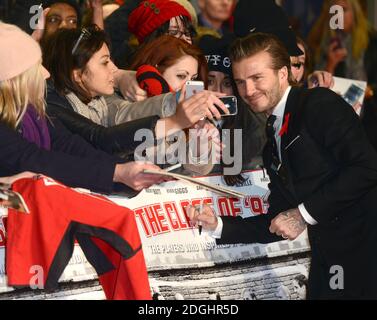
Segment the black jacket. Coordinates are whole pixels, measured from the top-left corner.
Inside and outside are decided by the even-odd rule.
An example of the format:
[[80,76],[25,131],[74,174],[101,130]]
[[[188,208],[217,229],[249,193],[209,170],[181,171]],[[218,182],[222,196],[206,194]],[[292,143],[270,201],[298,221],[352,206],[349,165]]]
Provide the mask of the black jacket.
[[121,154],[123,158],[131,160],[135,149],[141,142],[134,139],[137,130],[142,129],[150,129],[154,134],[155,126],[160,117],[154,116],[131,121],[111,127],[106,127],[97,124],[83,116],[75,112],[66,98],[62,96],[49,83],[47,97],[47,114],[52,118],[58,118],[71,132],[79,135],[95,147],[111,154]]
[[[328,89],[320,88],[308,90],[293,87],[289,93],[284,115],[290,113],[288,132],[282,136],[281,146],[282,162],[287,174],[285,178],[276,174],[271,168],[271,143],[265,146],[263,159],[271,181],[270,185],[269,208],[268,214],[246,219],[224,217],[223,233],[219,243],[254,242],[267,243],[283,239],[271,234],[268,229],[273,218],[281,212],[291,208],[297,208],[299,204],[303,203],[307,211],[319,224],[308,226],[308,235],[312,250],[312,262],[309,277],[309,288],[308,297],[317,299],[324,298],[377,298],[377,199],[377,154],[368,141],[359,119],[350,106],[339,96]],[[338,265],[344,269],[344,290],[331,290],[329,286],[331,275],[330,267]]]
[[0,123],[0,176],[10,176],[25,171],[29,171],[45,175],[53,178],[71,187],[80,187],[99,192],[110,193],[113,189],[113,176],[117,159],[101,151],[95,149],[80,137],[72,134],[56,119],[48,122],[48,127],[51,140],[51,151],[40,148],[35,144],[27,141],[16,131]]

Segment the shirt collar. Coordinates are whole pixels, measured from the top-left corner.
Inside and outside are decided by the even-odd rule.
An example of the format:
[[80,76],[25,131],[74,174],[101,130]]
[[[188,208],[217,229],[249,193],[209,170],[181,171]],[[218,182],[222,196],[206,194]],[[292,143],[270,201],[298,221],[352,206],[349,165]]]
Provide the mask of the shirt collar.
[[283,118],[288,95],[291,89],[291,85],[290,87],[289,85],[281,99],[274,109],[272,113],[274,115],[278,118]]

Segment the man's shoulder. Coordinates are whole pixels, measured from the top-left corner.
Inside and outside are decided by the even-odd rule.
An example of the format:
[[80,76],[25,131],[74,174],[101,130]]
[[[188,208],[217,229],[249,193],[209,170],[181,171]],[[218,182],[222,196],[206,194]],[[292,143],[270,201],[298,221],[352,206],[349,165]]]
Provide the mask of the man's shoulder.
[[296,95],[295,102],[297,106],[303,103],[303,108],[307,111],[311,113],[322,112],[330,112],[333,110],[341,108],[342,109],[352,109],[344,100],[340,95],[329,89],[320,87],[310,89],[302,88],[292,90],[294,95]]

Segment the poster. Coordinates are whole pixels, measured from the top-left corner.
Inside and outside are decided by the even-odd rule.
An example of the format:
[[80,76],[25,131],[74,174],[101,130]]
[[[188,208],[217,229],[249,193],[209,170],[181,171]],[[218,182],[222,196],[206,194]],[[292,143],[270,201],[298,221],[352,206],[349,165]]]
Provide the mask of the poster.
[[[154,298],[179,299],[252,299],[294,299],[299,297],[294,288],[294,278],[300,275],[307,277],[308,256],[309,246],[307,237],[305,233],[293,241],[282,241],[266,245],[260,244],[217,245],[214,239],[204,232],[200,235],[197,228],[191,225],[185,211],[187,205],[198,205],[201,201],[212,206],[219,216],[241,216],[245,218],[267,213],[269,192],[267,186],[269,179],[263,170],[243,172],[245,179],[244,183],[233,188],[248,195],[245,199],[228,198],[208,191],[199,186],[183,181],[172,181],[145,189],[132,199],[116,196],[109,197],[114,203],[133,209],[141,238],[150,280],[151,292]],[[59,281],[79,283],[98,278],[95,271],[87,261],[79,246],[76,246],[72,258]],[[12,292],[13,288],[7,287],[4,263],[6,236],[6,213],[4,209],[0,224],[0,293]],[[214,184],[223,185],[222,176],[214,176],[198,178]],[[89,291],[86,296],[93,299],[93,294]]]

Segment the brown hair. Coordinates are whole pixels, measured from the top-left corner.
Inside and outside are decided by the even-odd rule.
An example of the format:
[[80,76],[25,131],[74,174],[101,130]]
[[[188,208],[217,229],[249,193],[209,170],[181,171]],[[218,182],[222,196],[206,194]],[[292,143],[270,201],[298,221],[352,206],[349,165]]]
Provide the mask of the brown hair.
[[[61,29],[51,36],[43,49],[43,59],[44,65],[51,75],[55,88],[60,94],[64,95],[71,91],[84,103],[90,102],[92,98],[89,93],[81,87],[73,78],[73,70],[78,69],[84,71],[88,62],[96,52],[100,50],[104,43],[109,46],[109,40],[104,32],[95,25],[84,29],[89,32],[84,34],[82,30],[76,29]],[[73,48],[77,46],[72,54]]]
[[306,80],[309,73],[309,71],[312,67],[311,55],[310,52],[309,48],[307,44],[300,36],[296,36],[296,40],[297,44],[301,44],[304,49],[305,58],[304,69],[304,73],[301,82],[305,81]]
[[255,55],[261,52],[266,52],[270,55],[272,63],[271,69],[275,70],[279,70],[284,67],[287,67],[288,75],[288,80],[290,85],[294,85],[295,83],[292,78],[290,57],[285,47],[281,41],[275,36],[271,34],[263,33],[253,33],[243,38],[240,38],[233,42],[230,48],[230,58],[232,63],[240,61],[244,59]]
[[181,39],[172,36],[164,35],[156,39],[142,46],[142,47],[135,56],[130,68],[135,70],[142,65],[146,64],[151,65],[156,67],[161,74],[168,68],[176,63],[181,58],[186,55],[192,56],[194,58],[198,61],[198,80],[202,80],[207,88],[208,76],[208,69],[205,57],[200,49],[196,46],[192,45]]

